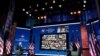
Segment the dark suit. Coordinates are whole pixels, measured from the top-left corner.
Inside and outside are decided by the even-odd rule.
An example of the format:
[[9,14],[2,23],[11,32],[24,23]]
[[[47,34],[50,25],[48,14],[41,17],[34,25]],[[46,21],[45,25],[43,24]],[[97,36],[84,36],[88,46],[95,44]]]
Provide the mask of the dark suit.
[[15,52],[17,56],[22,56],[23,54],[23,50],[21,46],[17,46],[16,51]]

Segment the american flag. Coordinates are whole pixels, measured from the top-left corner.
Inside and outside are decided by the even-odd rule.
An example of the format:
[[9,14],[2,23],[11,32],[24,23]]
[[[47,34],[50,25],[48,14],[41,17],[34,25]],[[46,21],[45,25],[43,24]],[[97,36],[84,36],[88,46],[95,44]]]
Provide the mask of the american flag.
[[92,56],[96,56],[96,53],[94,45],[93,40],[91,35],[88,36],[90,36],[89,39],[89,44],[90,50],[89,48],[90,52],[90,55]]
[[75,43],[76,47],[79,48],[80,48],[80,45],[78,41],[76,42]]
[[15,23],[11,26],[10,26],[8,39],[6,40],[6,44],[5,48],[6,46],[6,51],[4,52],[8,55],[11,54],[11,49],[13,45],[12,43],[13,43],[14,36],[15,36],[16,24]]
[[100,49],[99,45],[96,34],[95,33],[93,29],[91,31],[93,32],[90,33],[89,42],[90,52],[91,56],[99,56],[100,54]]
[[79,48],[80,48],[80,44],[78,38],[80,37],[77,37],[75,43],[76,47]]
[[3,55],[3,43],[4,43],[1,37],[0,38],[0,55]]
[[10,41],[8,39],[6,42],[6,54],[10,54],[11,52],[11,47],[12,45]]
[[99,44],[97,38],[97,37],[94,31],[93,30],[92,36],[93,34],[93,40],[95,49],[97,56],[100,55],[100,49]]
[[32,43],[30,43],[28,47],[29,53],[30,55],[34,55],[34,44]]

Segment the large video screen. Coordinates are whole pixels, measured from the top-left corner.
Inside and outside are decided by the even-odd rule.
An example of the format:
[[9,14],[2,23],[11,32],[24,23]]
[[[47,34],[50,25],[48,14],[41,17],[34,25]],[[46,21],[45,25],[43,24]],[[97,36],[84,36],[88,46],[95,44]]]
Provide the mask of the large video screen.
[[65,33],[61,34],[63,33],[59,34],[45,34],[41,36],[41,40],[42,38],[41,43],[41,49],[45,49],[48,50],[46,49],[51,50],[66,50],[67,48],[67,34]]

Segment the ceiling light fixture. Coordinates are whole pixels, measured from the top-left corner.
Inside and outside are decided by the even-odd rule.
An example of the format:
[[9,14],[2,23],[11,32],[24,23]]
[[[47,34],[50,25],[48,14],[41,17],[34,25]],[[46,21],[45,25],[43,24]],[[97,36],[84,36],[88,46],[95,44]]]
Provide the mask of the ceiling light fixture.
[[45,6],[46,5],[49,3],[45,2]]
[[29,16],[32,16],[30,13]]
[[41,19],[43,19],[43,16],[41,16]]
[[25,8],[23,8],[22,11],[25,11]]
[[53,0],[53,3],[57,3],[55,2],[57,1]]
[[86,7],[85,3],[83,6],[84,7]]
[[50,9],[53,9],[53,6],[51,6]]
[[28,10],[27,12],[26,10],[26,14],[29,14]]
[[73,13],[76,14],[76,12]]
[[35,5],[38,7],[39,7],[39,4]]
[[87,3],[86,0],[84,0],[83,3]]
[[81,14],[81,11],[80,10],[76,13]]
[[59,7],[60,8],[63,6],[60,4]]
[[37,18],[40,19],[40,17]]
[[45,19],[48,17],[44,16],[44,20]]
[[37,9],[35,9],[35,12],[37,12]]
[[42,10],[45,10],[45,8],[42,8]]
[[69,13],[72,15],[73,15],[73,12]]

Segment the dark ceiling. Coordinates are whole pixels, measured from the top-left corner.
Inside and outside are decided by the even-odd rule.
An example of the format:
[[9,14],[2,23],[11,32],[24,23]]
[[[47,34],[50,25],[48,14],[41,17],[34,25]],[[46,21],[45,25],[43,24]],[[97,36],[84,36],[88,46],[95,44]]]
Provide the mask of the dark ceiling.
[[[16,6],[16,11],[21,13],[23,8],[27,9],[26,10],[26,11],[30,11],[28,12],[35,16],[43,15],[44,14],[49,12],[50,10],[50,12],[53,11],[60,11],[61,10],[69,12],[72,11],[79,10],[83,10],[83,0],[55,0],[55,3],[53,3],[53,0],[16,0],[16,4],[15,2]],[[92,0],[91,1],[87,1],[87,5],[85,5],[89,8],[90,7],[91,9],[91,4],[89,3],[92,3]],[[62,5],[61,9],[60,7],[59,9],[59,5]],[[53,9],[50,8],[52,5]],[[47,5],[44,4],[47,3]],[[45,8],[44,9],[44,10],[41,9]],[[38,8],[37,6],[38,3]],[[36,10],[37,10],[37,11],[36,12]]]
[[[3,25],[6,19],[6,18],[5,14],[6,16],[8,11],[9,0],[0,0],[0,27]],[[6,1],[6,2],[5,3],[5,1]]]
[[[15,9],[16,7],[15,12],[15,18],[14,18],[16,22],[16,19],[21,27],[24,23],[25,26],[25,22],[26,20],[29,16],[29,14],[33,15],[30,17],[35,18],[37,18],[39,16],[46,15],[51,16],[48,14],[52,13],[51,14],[56,11],[64,11],[66,15],[67,14],[70,14],[71,11],[75,11],[80,10],[82,11],[84,9],[83,6],[83,0],[16,0],[16,4],[15,2],[16,6]],[[86,8],[86,10],[91,9],[91,4],[93,3],[92,0],[90,1],[91,0],[87,0],[86,6],[85,10]],[[27,16],[26,11],[28,11],[29,13]],[[22,11],[23,7],[25,10],[25,11]],[[62,7],[59,7],[60,4]],[[55,1],[54,3],[52,2]],[[23,24],[22,22],[23,20]],[[54,8],[51,8],[52,7]]]
[[[83,8],[83,0],[55,0],[54,4],[53,1],[54,0],[15,0],[15,8],[14,17],[14,21],[16,21],[17,22],[19,26],[24,26],[25,24],[26,19],[30,18],[28,17],[37,18],[39,16],[44,15],[48,15],[49,17],[49,12],[51,12],[51,13],[55,11],[64,11],[67,13],[65,14],[70,14],[71,11],[74,11],[81,10],[82,12]],[[8,1],[8,2],[4,2],[4,0],[2,0],[4,4],[2,5],[6,5],[2,7],[5,7],[5,8],[0,9],[0,16],[4,13],[7,11],[8,4],[6,4],[10,2],[9,1],[9,0]],[[91,0],[92,1],[88,0],[87,1],[85,10],[86,8],[86,10],[91,9],[91,5],[92,6],[91,4],[94,2]],[[27,14],[26,13],[27,10],[29,13],[29,14]],[[24,7],[25,11],[22,10]],[[33,16],[30,16],[28,15],[31,14]],[[5,11],[5,12],[1,12],[4,11]],[[0,6],[1,8],[2,6]],[[3,10],[4,9],[6,10]]]

